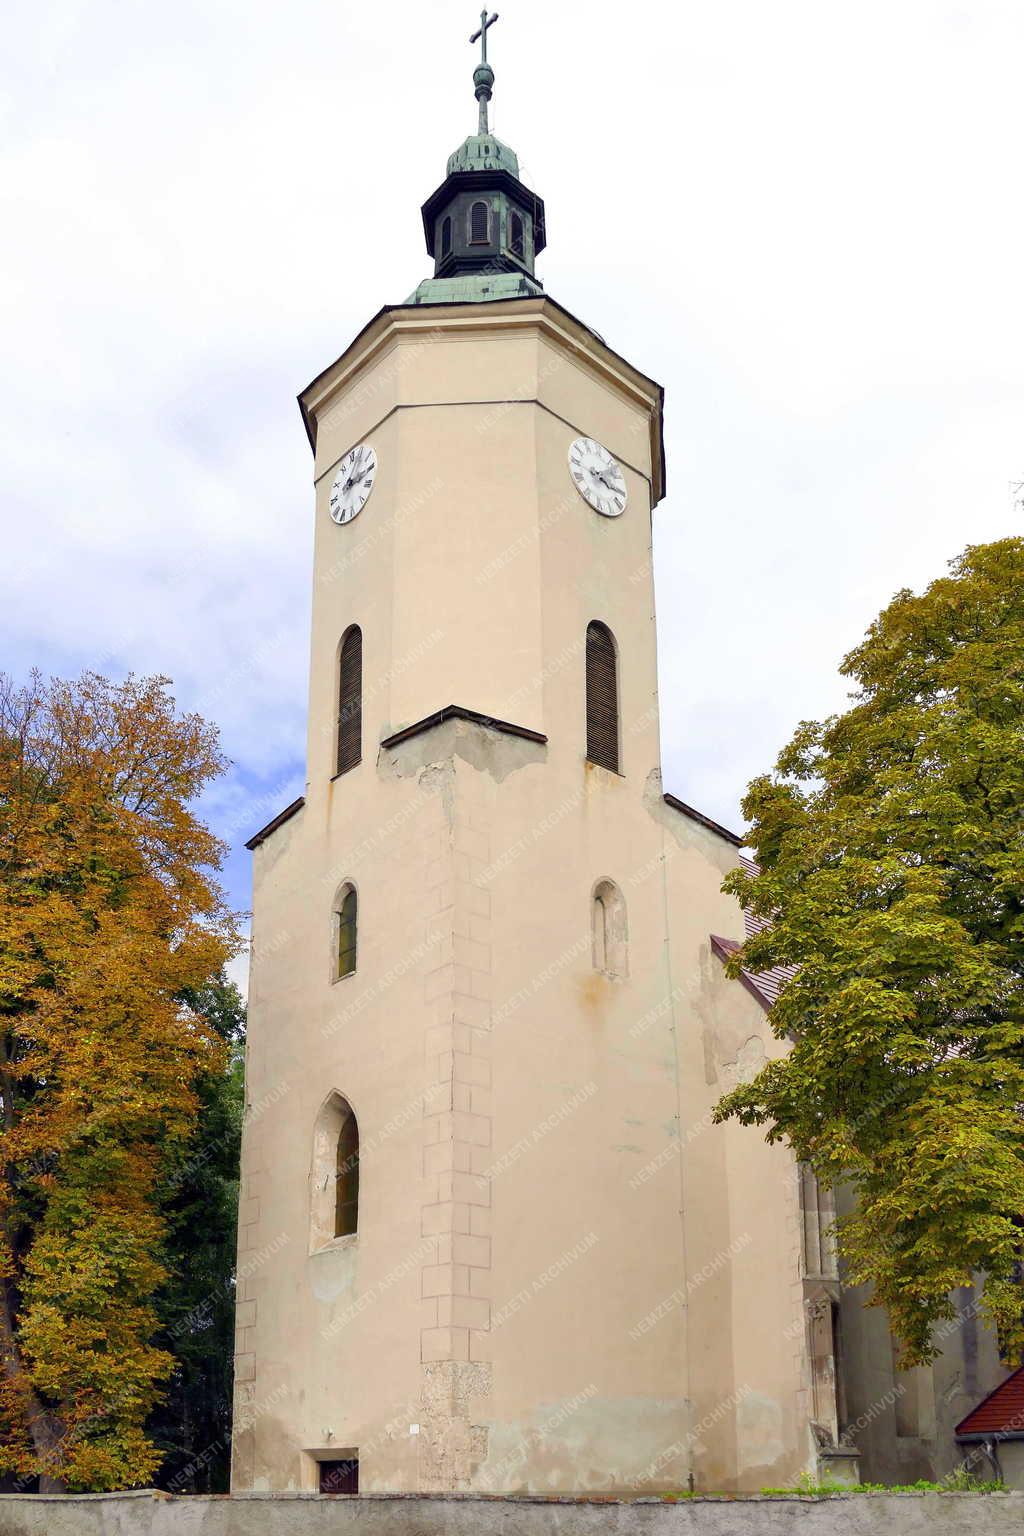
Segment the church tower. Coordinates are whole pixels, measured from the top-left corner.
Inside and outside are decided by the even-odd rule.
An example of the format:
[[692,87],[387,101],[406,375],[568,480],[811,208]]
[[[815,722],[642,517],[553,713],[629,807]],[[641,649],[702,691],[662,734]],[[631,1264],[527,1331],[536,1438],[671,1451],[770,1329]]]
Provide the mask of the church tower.
[[433,272],[403,304],[385,306],[299,397],[313,456],[315,539],[306,793],[254,837],[253,945],[240,1222],[233,1486],[235,1490],[620,1492],[759,1487],[819,1469],[818,1448],[835,1437],[831,1331],[805,1328],[809,1277],[830,1305],[828,1236],[818,1224],[810,1277],[801,1182],[786,1150],[710,1115],[721,1093],[779,1049],[752,988],[727,980],[711,935],[743,936],[742,913],[721,886],[740,839],[662,790],[650,528],[665,487],[661,387],[545,292],[534,268],[546,240],[544,203],[520,181],[516,155],[488,130],[487,14],[473,80],[481,117],[422,210]]

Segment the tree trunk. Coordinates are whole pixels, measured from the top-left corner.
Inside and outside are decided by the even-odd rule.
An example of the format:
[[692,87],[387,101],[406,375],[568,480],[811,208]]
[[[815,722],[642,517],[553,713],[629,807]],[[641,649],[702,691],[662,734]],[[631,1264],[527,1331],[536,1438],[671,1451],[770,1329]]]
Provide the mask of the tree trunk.
[[[57,1466],[63,1431],[61,1421],[45,1407],[29,1378],[20,1354],[15,1333],[14,1312],[10,1292],[10,1280],[0,1283],[0,1353],[4,1375],[15,1385],[24,1406],[28,1428],[36,1455],[44,1465]],[[65,1486],[60,1479],[40,1474],[40,1492],[63,1492]]]

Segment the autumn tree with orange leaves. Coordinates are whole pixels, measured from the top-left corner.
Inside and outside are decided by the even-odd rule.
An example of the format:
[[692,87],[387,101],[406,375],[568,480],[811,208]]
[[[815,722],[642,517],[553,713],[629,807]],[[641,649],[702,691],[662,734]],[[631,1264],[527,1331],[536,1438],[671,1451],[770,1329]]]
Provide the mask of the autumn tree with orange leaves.
[[158,1191],[162,1173],[196,1128],[198,1077],[217,1068],[222,1045],[200,1014],[180,1000],[215,976],[239,946],[238,931],[216,879],[225,848],[189,809],[206,784],[225,769],[215,729],[196,715],[178,714],[164,678],[112,682],[89,672],[76,682],[32,680],[24,689],[0,678],[0,1353],[0,1472],[71,1490],[103,1490],[145,1483],[161,1459],[143,1428],[172,1360],[151,1342],[158,1326],[152,1298],[165,1276]]

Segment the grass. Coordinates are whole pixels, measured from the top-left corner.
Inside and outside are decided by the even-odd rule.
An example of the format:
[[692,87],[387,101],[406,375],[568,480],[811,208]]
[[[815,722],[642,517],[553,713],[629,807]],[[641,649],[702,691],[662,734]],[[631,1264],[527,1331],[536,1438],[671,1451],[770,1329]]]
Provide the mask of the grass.
[[1003,1482],[982,1480],[963,1469],[958,1469],[940,1481],[919,1480],[908,1484],[861,1483],[852,1485],[836,1482],[814,1483],[807,1474],[796,1481],[794,1486],[777,1488],[765,1487],[760,1491],[767,1496],[828,1496],[840,1493],[847,1494],[947,1492],[963,1491],[989,1494],[1007,1491]]

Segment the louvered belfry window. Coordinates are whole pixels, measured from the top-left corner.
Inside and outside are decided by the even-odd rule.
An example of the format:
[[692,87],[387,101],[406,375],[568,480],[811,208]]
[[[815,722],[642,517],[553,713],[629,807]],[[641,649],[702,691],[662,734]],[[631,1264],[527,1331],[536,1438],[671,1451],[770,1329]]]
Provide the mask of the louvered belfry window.
[[606,626],[595,621],[588,625],[586,637],[586,681],[587,759],[616,773],[619,768],[619,743],[617,665],[614,639]]
[[342,643],[339,666],[339,693],[337,773],[342,774],[355,766],[361,761],[361,697],[362,675],[362,643],[361,630],[354,625],[347,633]]
[[472,204],[470,211],[470,243],[489,243],[489,212],[487,202],[477,201]]

